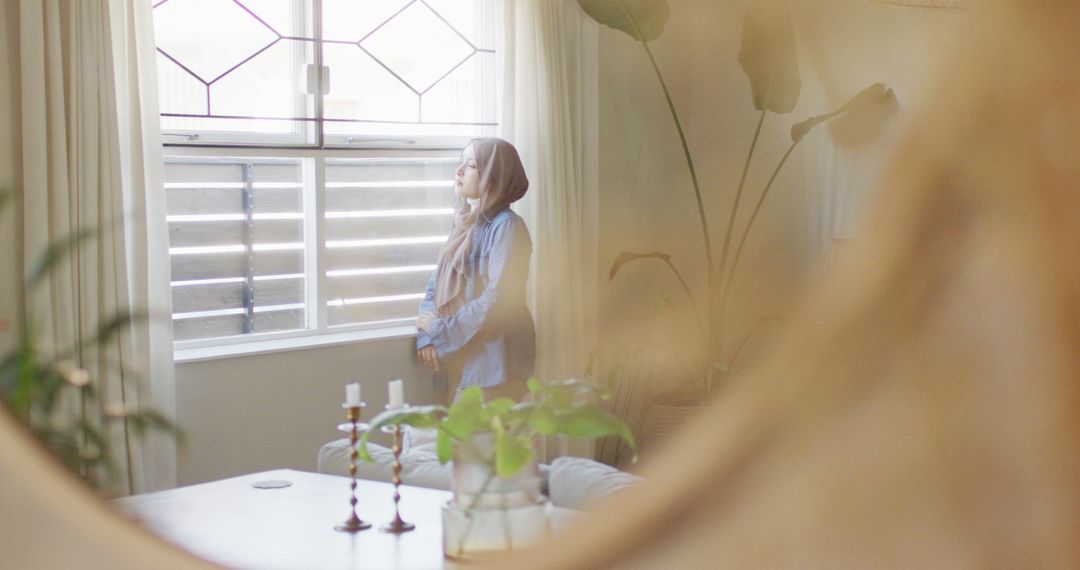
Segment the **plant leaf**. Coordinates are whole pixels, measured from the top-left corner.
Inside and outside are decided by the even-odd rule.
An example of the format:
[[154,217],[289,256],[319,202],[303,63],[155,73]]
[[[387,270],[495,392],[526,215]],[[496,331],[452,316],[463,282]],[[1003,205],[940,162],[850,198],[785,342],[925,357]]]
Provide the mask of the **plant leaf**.
[[558,414],[559,424],[558,432],[572,437],[593,438],[614,435],[622,438],[636,455],[636,442],[628,425],[620,419],[596,407],[585,407]]
[[525,436],[515,436],[509,433],[501,426],[501,422],[496,422],[496,451],[495,455],[496,473],[499,477],[510,478],[518,473],[533,460],[534,452],[532,438]]
[[651,41],[659,37],[662,33],[670,12],[669,8],[665,0],[578,0],[579,4],[586,13],[599,23],[623,32],[630,36],[633,40],[642,42]]
[[445,406],[430,405],[388,410],[377,415],[371,422],[371,432],[388,426],[407,425],[422,429],[428,429],[436,426],[446,412]]
[[97,233],[96,229],[85,229],[79,232],[57,240],[49,244],[46,250],[37,258],[30,271],[26,276],[25,281],[26,289],[31,289],[37,284],[61,261],[80,246],[84,242],[94,237]]
[[436,437],[436,446],[438,458],[441,464],[445,464],[452,459],[453,451],[453,439],[449,432],[443,429],[438,429]]
[[799,73],[794,32],[790,15],[783,0],[755,0],[748,7],[743,21],[741,46],[738,58],[740,65],[750,81],[754,106],[759,111],[765,110],[782,114],[791,112],[797,104],[801,89],[801,81]]
[[534,432],[547,435],[552,435],[558,433],[558,418],[554,411],[550,407],[544,406],[539,406],[535,408],[530,416],[530,425]]
[[889,120],[895,116],[899,108],[898,102],[894,91],[890,88],[886,89],[883,85],[877,84],[883,92],[868,93],[865,98],[861,99],[857,95],[848,105],[846,111],[829,125],[834,140],[841,144],[854,144],[873,137],[882,131]]
[[622,266],[630,262],[643,259],[655,258],[670,263],[670,255],[660,252],[645,253],[631,252],[622,252],[616,258],[609,270],[609,281],[615,277]]
[[510,398],[503,397],[501,398],[497,398],[487,403],[487,408],[492,414],[501,416],[506,414],[515,406],[516,402]]
[[868,136],[879,131],[884,122],[897,108],[895,95],[892,89],[881,83],[876,83],[861,91],[839,108],[832,112],[811,117],[794,125],[791,129],[791,137],[793,142],[798,142],[817,126],[841,115],[849,113],[850,122],[845,129],[863,133],[860,137]]
[[544,388],[542,383],[538,379],[534,378],[529,378],[527,381],[527,387],[530,393],[537,394],[541,392]]

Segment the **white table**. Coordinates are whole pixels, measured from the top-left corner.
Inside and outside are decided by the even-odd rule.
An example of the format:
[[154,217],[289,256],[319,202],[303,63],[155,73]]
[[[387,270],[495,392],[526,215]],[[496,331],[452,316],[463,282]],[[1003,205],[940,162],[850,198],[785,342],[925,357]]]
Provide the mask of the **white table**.
[[[442,552],[441,507],[452,495],[447,491],[401,486],[401,513],[403,519],[416,525],[415,531],[397,535],[383,533],[377,528],[393,519],[392,484],[359,480],[357,514],[364,520],[373,523],[373,528],[353,534],[335,531],[333,527],[349,517],[349,478],[290,470],[274,470],[213,482],[119,499],[114,503],[123,511],[131,514],[168,540],[209,561],[235,568],[348,568],[352,569],[373,568],[457,568],[462,566],[444,558]],[[255,489],[253,483],[268,480],[285,480],[293,483],[290,487],[279,489]]]

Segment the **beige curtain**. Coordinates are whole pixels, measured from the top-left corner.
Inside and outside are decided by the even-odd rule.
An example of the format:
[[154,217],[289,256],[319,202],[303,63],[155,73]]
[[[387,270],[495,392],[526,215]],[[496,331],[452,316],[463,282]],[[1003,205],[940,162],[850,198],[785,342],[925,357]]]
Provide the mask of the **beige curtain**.
[[[148,230],[147,217],[159,206],[160,148],[157,144],[153,69],[151,24],[148,3],[113,0],[22,0],[19,5],[19,38],[22,133],[22,198],[23,258],[28,264],[52,242],[85,230],[95,230],[94,236],[62,263],[39,290],[28,292],[32,324],[54,348],[74,346],[80,338],[93,337],[101,324],[117,313],[152,310],[168,317],[167,295],[155,294],[149,283],[167,284],[160,230]],[[171,385],[171,354],[160,348],[171,344],[171,337],[141,325],[103,346],[78,353],[76,364],[90,370],[106,403],[129,408],[152,402],[170,416],[172,395],[163,392]],[[120,475],[110,492],[122,493],[173,485],[170,451],[159,449],[145,457],[133,433],[127,429],[110,436]],[[149,456],[160,464],[154,470],[143,469]],[[164,299],[167,305],[149,307],[149,298]],[[83,409],[91,421],[101,411]]]
[[[518,147],[530,180],[530,190],[518,207],[530,230],[534,242],[529,300],[537,328],[537,377],[548,381],[583,376],[590,351],[595,347],[598,276],[597,76],[597,32],[595,22],[585,16],[575,0],[508,0],[504,67],[506,74],[503,91],[501,134]],[[591,445],[587,442],[574,444],[560,441],[551,452],[591,455]]]

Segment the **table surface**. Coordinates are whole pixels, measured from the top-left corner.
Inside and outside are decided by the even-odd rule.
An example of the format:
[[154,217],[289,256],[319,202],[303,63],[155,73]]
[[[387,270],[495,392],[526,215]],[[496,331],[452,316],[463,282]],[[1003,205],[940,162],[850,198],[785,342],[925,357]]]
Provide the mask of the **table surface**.
[[[399,535],[380,532],[377,528],[393,519],[393,486],[387,483],[359,480],[357,512],[361,519],[373,523],[373,528],[353,534],[335,531],[333,527],[349,518],[349,478],[290,470],[274,470],[207,483],[119,499],[114,502],[120,510],[132,515],[168,540],[204,559],[233,568],[425,568],[458,568],[462,566],[444,558],[442,552],[441,507],[452,495],[448,491],[402,486],[400,507],[403,519],[416,525],[416,530]],[[293,483],[289,487],[278,489],[255,489],[251,484],[269,480],[284,480]]]

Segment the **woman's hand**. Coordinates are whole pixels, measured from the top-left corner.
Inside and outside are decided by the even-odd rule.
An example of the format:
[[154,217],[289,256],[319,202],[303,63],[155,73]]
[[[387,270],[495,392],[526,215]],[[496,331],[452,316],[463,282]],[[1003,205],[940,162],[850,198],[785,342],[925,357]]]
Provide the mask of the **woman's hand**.
[[433,371],[438,372],[440,369],[440,361],[436,350],[433,345],[427,345],[417,351],[418,360],[426,367]]
[[429,333],[434,323],[438,318],[437,314],[433,312],[427,312],[422,314],[418,317],[416,327],[426,333]]

